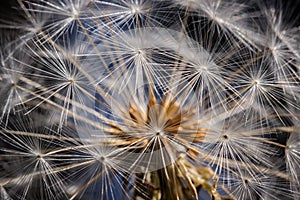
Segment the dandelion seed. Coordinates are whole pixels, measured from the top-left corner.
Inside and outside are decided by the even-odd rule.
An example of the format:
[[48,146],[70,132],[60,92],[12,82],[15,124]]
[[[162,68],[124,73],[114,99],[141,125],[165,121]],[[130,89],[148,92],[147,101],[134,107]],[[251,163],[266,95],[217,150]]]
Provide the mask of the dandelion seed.
[[95,9],[95,14],[94,18],[99,18],[102,20],[104,20],[106,25],[110,26],[112,25],[119,29],[123,30],[139,28],[146,26],[152,26],[159,25],[159,19],[156,19],[155,13],[152,12],[152,6],[153,2],[145,0],[127,1],[118,1],[114,0],[110,1],[104,0],[95,0],[93,5]]
[[203,144],[199,144],[199,148],[205,152],[204,159],[212,165],[216,174],[225,174],[228,168],[235,168],[235,173],[239,174],[241,171],[248,170],[250,175],[252,173],[254,163],[258,166],[264,166],[270,168],[274,167],[272,163],[268,158],[276,155],[278,151],[278,147],[269,145],[269,141],[266,136],[273,134],[270,130],[266,130],[262,124],[262,119],[258,118],[256,122],[250,121],[242,117],[248,111],[244,111],[233,115],[229,115],[228,118],[215,122],[208,122],[209,126],[206,125],[207,131]]
[[5,174],[1,173],[1,181],[6,180],[4,187],[9,189],[9,194],[15,199],[37,198],[37,197],[50,199],[60,199],[65,196],[64,190],[61,190],[64,188],[61,177],[55,172],[55,164],[51,161],[51,157],[47,157],[47,153],[55,149],[55,147],[59,146],[58,143],[53,143],[53,141],[40,138],[36,135],[41,134],[48,136],[47,133],[39,133],[37,128],[32,128],[30,122],[20,118],[18,122],[14,122],[14,127],[5,129],[1,128],[0,136],[3,143],[1,150],[1,159],[5,159],[5,162],[9,164],[5,170]]
[[[121,84],[126,86],[128,81],[134,77],[136,81],[136,88],[142,85],[146,82],[152,83],[155,82],[162,85],[169,79],[167,71],[164,66],[166,61],[173,59],[173,55],[172,55],[166,51],[175,45],[175,40],[170,33],[166,29],[154,28],[144,28],[140,29],[135,29],[123,32],[124,31],[117,32],[110,38],[105,38],[102,43],[97,46],[99,48],[100,56],[105,60],[106,66],[110,66],[106,71],[107,74],[104,78],[111,76],[117,80],[121,79],[125,81]],[[95,31],[96,36],[102,34]],[[100,83],[105,79],[102,79],[98,81]]]
[[275,180],[267,174],[267,171],[261,170],[263,171],[257,171],[251,174],[246,172],[241,175],[235,175],[235,172],[232,172],[232,178],[228,179],[229,183],[228,182],[231,193],[235,199],[258,199],[256,198],[266,199],[271,198],[271,199],[292,198],[290,194],[290,190],[287,188],[286,181],[278,179],[279,180]]
[[284,88],[288,86],[289,82],[285,83],[277,79],[276,73],[273,69],[271,65],[264,59],[260,60],[253,61],[253,63],[247,66],[240,72],[235,76],[236,80],[233,84],[236,85],[235,90],[239,92],[239,97],[241,97],[242,105],[246,107],[250,106],[257,110],[259,116],[263,117],[264,116],[273,113],[281,118],[282,113],[290,113],[292,116],[292,109],[298,110],[299,106],[295,102],[293,96],[288,94],[284,93]]
[[[75,52],[77,49],[73,49],[74,53],[70,54],[67,50],[61,49],[57,50],[55,47],[45,44],[41,44],[38,40],[31,46],[27,46],[28,49],[26,53],[38,64],[38,66],[27,63],[23,60],[15,58],[14,61],[24,66],[24,70],[19,72],[21,77],[23,76],[22,80],[30,84],[37,89],[33,93],[28,93],[34,97],[26,99],[26,102],[33,100],[37,100],[39,103],[29,110],[28,113],[39,106],[43,103],[48,103],[54,98],[58,105],[61,106],[60,128],[68,117],[68,113],[72,108],[73,101],[78,103],[82,102],[86,95],[84,94],[92,88],[89,80],[81,70],[81,63],[89,61],[88,55],[84,56],[80,56],[80,52]],[[85,70],[91,74],[98,69],[94,69],[87,65],[86,65],[84,70]],[[75,44],[66,43],[65,45],[69,45],[68,49],[70,50]],[[76,61],[73,62],[65,55],[69,53],[71,58]],[[89,47],[83,47],[78,49],[78,51],[83,50]],[[31,74],[30,71],[36,71],[35,74]],[[84,42],[79,45],[85,46]],[[23,89],[25,93],[29,91]]]

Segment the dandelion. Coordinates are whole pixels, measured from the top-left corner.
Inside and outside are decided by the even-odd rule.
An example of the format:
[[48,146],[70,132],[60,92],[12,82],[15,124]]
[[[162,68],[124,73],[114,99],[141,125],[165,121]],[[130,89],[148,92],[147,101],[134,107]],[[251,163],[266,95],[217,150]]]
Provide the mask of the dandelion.
[[288,10],[291,4],[272,2],[212,0],[154,0],[90,0],[86,1],[72,0],[18,0],[17,16],[0,18],[0,199],[115,199],[158,200],[181,199],[230,199],[245,200],[268,199],[299,199],[299,139],[298,135],[299,107],[299,28],[297,22],[300,14]]

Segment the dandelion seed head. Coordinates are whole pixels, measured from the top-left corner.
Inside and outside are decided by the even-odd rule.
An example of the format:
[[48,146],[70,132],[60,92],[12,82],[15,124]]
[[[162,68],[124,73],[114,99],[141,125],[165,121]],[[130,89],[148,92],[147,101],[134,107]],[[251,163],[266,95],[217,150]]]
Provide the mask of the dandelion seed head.
[[243,199],[247,200],[264,199],[296,199],[300,195],[299,184],[299,114],[299,51],[297,46],[299,39],[298,14],[276,2],[209,0],[153,0],[48,0],[18,1],[20,17],[13,20],[0,19],[0,178],[0,198],[11,199],[172,199]]

